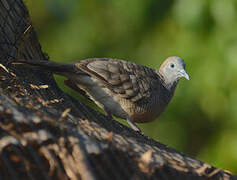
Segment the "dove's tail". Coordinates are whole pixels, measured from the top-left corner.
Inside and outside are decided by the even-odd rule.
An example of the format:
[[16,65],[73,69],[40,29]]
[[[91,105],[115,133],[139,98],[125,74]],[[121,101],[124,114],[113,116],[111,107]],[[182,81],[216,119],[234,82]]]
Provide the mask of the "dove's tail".
[[75,63],[65,63],[57,62],[42,60],[33,61],[25,60],[19,59],[21,60],[14,60],[8,63],[11,64],[15,64],[13,65],[21,64],[35,68],[40,69],[46,71],[52,72],[53,73],[62,75],[74,73],[77,73],[78,70],[77,69],[74,64]]

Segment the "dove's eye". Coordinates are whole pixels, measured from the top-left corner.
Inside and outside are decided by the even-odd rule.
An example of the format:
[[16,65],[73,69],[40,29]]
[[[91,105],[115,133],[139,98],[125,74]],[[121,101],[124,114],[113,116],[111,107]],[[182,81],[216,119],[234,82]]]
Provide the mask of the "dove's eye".
[[174,68],[175,66],[172,62],[170,65],[171,68]]

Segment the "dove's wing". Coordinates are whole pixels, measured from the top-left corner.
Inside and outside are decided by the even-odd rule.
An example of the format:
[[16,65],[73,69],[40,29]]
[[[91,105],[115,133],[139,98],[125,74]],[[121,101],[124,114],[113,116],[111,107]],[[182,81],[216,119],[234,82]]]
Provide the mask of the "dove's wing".
[[119,94],[123,98],[129,99],[133,102],[137,102],[141,100],[149,99],[152,95],[153,92],[159,90],[159,86],[161,86],[161,82],[158,76],[154,70],[144,66],[135,64],[134,63],[116,59],[102,58],[94,58],[92,59],[87,59],[82,61],[78,61],[75,65],[79,69],[97,80],[100,86],[105,87],[109,89],[116,94]]

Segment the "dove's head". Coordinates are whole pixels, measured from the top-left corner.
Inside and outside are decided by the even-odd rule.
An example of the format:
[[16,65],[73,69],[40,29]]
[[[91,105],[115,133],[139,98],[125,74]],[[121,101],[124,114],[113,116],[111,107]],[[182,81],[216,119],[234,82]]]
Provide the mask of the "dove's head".
[[186,73],[185,68],[185,64],[184,60],[179,57],[175,56],[171,56],[173,57],[168,57],[162,64],[158,72],[162,77],[165,83],[170,87],[177,83],[178,80],[183,77],[189,80],[189,75]]

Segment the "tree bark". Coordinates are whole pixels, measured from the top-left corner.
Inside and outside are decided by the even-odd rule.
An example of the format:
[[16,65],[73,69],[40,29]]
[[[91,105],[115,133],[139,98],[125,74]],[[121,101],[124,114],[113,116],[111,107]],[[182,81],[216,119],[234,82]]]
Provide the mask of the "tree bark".
[[58,88],[53,78],[52,74],[17,66],[6,65],[8,62],[14,59],[26,59],[34,61],[41,59],[47,60],[48,58],[42,51],[35,32],[32,26],[27,9],[21,0],[0,0],[0,97],[0,179],[7,179],[125,179],[226,179],[235,179],[237,177],[227,172],[189,157],[154,140],[135,132],[129,128],[109,119],[100,113],[95,111],[64,93]]

